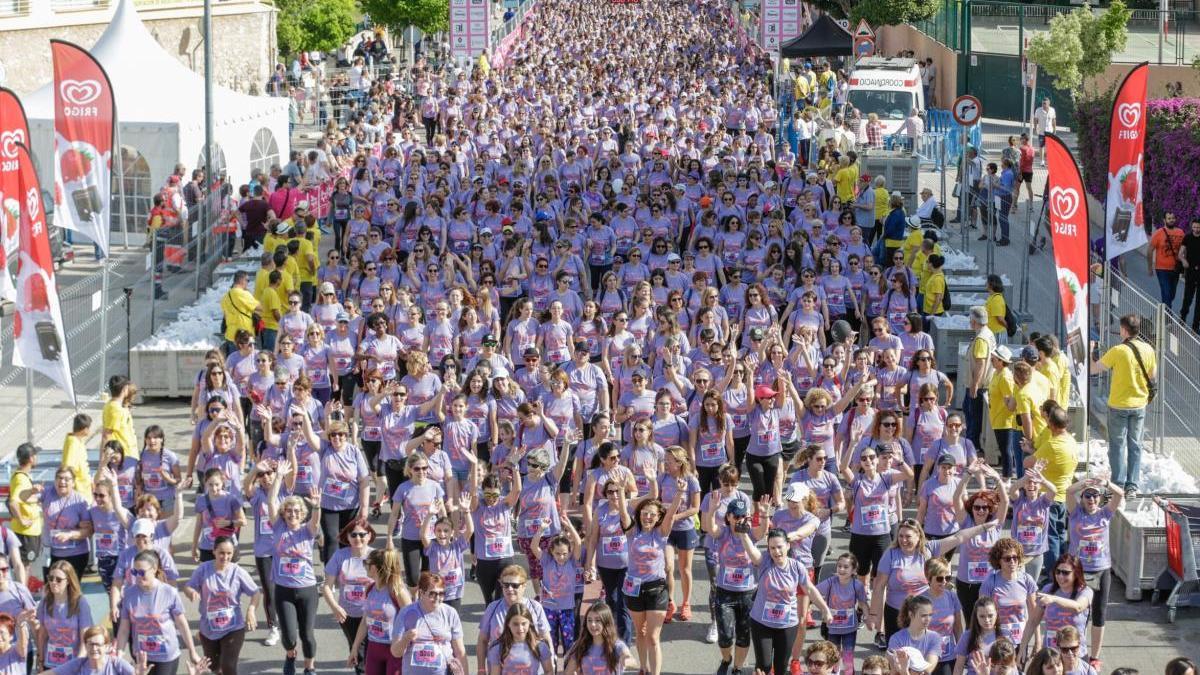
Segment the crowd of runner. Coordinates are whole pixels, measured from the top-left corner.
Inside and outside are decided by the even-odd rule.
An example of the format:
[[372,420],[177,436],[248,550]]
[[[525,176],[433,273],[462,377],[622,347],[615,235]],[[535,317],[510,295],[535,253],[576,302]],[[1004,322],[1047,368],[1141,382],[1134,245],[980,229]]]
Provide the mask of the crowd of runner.
[[[376,674],[664,672],[661,643],[677,622],[706,621],[717,673],[786,673],[864,673],[1092,675],[1099,670],[1112,563],[1109,525],[1126,487],[1099,477],[1075,479],[1076,451],[1065,409],[1071,376],[1052,336],[1009,347],[1002,281],[992,277],[987,305],[971,309],[973,372],[949,378],[924,327],[949,307],[937,227],[904,213],[903,198],[859,171],[852,139],[811,166],[782,146],[767,76],[771,62],[733,28],[727,8],[709,0],[641,4],[551,3],[539,7],[504,68],[436,71],[417,64],[411,101],[380,87],[365,94],[362,110],[314,151],[251,190],[249,243],[264,246],[259,273],[238,275],[222,303],[227,348],[210,353],[192,399],[194,430],[186,453],[152,423],[135,436],[130,408],[135,384],[115,376],[101,427],[100,466],[88,466],[85,445],[97,426],[80,414],[52,485],[33,484],[34,448],[21,445],[0,569],[0,673],[157,673],[206,668],[233,675],[247,634],[262,629],[267,646],[281,643],[284,674],[316,672],[315,617],[329,612],[344,631],[347,668]],[[79,584],[92,559],[108,595],[109,628],[95,624]],[[322,221],[292,189],[334,175],[337,187]],[[170,543],[187,516],[195,571],[183,584]],[[27,567],[45,546],[44,599],[34,602]],[[999,470],[982,459],[983,414],[1002,448]],[[478,584],[486,608],[477,613],[462,605],[467,584]],[[199,607],[198,640],[184,613],[184,596]],[[955,388],[987,406],[954,410]],[[1190,661],[1176,660],[1168,675],[1195,675]],[[464,642],[464,623],[480,628],[472,651]],[[696,590],[699,553],[710,590]]]

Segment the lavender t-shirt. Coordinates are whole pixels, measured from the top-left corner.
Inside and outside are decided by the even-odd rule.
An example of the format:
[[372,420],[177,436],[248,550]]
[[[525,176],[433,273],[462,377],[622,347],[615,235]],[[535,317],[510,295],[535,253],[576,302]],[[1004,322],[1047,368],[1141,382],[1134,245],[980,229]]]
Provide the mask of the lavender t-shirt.
[[1048,493],[1043,493],[1033,500],[1028,500],[1023,489],[1020,495],[1012,504],[1013,513],[1011,535],[1015,540],[1021,544],[1027,556],[1042,555],[1048,550],[1048,525],[1050,508],[1054,500]]
[[78,602],[75,614],[69,616],[67,603],[58,603],[49,608],[44,600],[37,605],[37,619],[49,635],[44,656],[47,665],[51,667],[65,663],[76,655],[76,647],[81,641],[81,633],[92,624],[90,609],[86,599],[81,597]]
[[339,592],[338,602],[350,617],[362,617],[368,588],[372,580],[367,576],[365,566],[366,555],[370,552],[369,548],[365,549],[362,557],[356,557],[349,546],[344,546],[335,551],[325,565],[326,578],[335,577]]
[[272,526],[275,533],[275,543],[273,548],[272,577],[277,585],[296,589],[315,586],[317,582],[313,568],[314,537],[307,523],[303,523],[294,530],[289,530],[281,517],[277,517]]
[[180,651],[178,631],[174,620],[185,613],[178,591],[165,583],[157,583],[151,590],[144,590],[137,583],[127,588],[121,602],[122,617],[131,623],[131,638],[134,646],[133,653],[135,657],[141,653],[146,653],[148,660],[153,663],[168,663],[180,657]]
[[68,557],[88,553],[89,543],[87,539],[70,540],[64,543],[55,542],[54,533],[78,529],[84,521],[90,522],[90,506],[80,494],[73,491],[65,496],[60,496],[52,485],[43,490],[41,502],[45,520],[45,538],[53,554],[58,557]]
[[1079,557],[1083,570],[1088,573],[1097,572],[1111,568],[1112,564],[1110,541],[1110,523],[1113,515],[1110,509],[1102,508],[1091,514],[1084,511],[1082,507],[1077,507],[1069,514],[1068,523],[1069,552]]
[[830,616],[826,617],[827,628],[830,634],[839,635],[851,634],[857,631],[859,622],[856,610],[859,602],[867,603],[866,588],[857,577],[852,577],[850,583],[842,584],[836,575],[826,578],[817,584],[817,588],[826,602],[830,610]]
[[429,571],[441,576],[446,594],[445,599],[449,601],[462,598],[464,589],[463,556],[469,548],[469,543],[456,533],[447,545],[443,545],[435,539],[431,541],[429,546],[425,548],[425,554],[429,562]]
[[229,564],[224,571],[218,571],[213,560],[198,565],[186,586],[200,592],[199,615],[199,630],[202,636],[210,640],[217,640],[246,626],[240,602],[240,596],[252,596],[260,590],[247,571],[238,564]]
[[771,556],[764,556],[757,570],[758,586],[750,613],[751,618],[763,625],[774,628],[785,628],[798,625],[799,621],[797,599],[797,588],[803,583],[807,581],[808,573],[806,566],[792,558],[786,558],[783,565],[777,565]]
[[915,647],[923,656],[927,657],[932,654],[936,659],[942,652],[943,637],[932,630],[927,630],[919,637],[914,637],[907,628],[902,628],[888,639],[888,652],[894,652],[905,647]]
[[1037,591],[1036,581],[1022,570],[1019,570],[1011,581],[1006,580],[997,572],[992,572],[983,582],[980,589],[980,597],[989,596],[995,599],[1001,635],[1008,638],[1015,644],[1020,644],[1028,613],[1028,597]]
[[[135,671],[134,667],[127,662],[109,655],[104,666],[99,670],[94,670],[90,667],[88,657],[75,658],[65,664],[53,668],[54,675],[134,675]],[[25,673],[25,666],[21,665],[20,673]]]
[[408,630],[416,630],[416,635],[410,642],[401,659],[401,671],[407,675],[443,675],[446,671],[448,660],[452,656],[451,641],[463,639],[463,629],[458,613],[448,605],[440,604],[431,612],[425,613],[418,601],[405,607],[394,619],[390,637],[392,641],[399,640]]

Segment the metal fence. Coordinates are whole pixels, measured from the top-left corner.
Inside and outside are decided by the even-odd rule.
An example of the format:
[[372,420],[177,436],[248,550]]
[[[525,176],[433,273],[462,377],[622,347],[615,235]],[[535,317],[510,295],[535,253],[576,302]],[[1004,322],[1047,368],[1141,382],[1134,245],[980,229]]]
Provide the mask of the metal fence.
[[[1141,315],[1143,337],[1153,346],[1157,359],[1158,394],[1147,410],[1145,433],[1149,437],[1145,446],[1160,455],[1173,455],[1179,452],[1198,454],[1200,434],[1200,353],[1200,338],[1160,301],[1136,286],[1128,277],[1113,267],[1101,282],[1101,310],[1099,320],[1099,340],[1101,353],[1120,342],[1118,323],[1121,316],[1132,314]],[[1099,378],[1099,386],[1093,388],[1093,403],[1098,404],[1106,400],[1109,382],[1108,375]]]
[[[954,0],[943,0],[935,13],[929,19],[913,22],[913,26],[955,51],[1018,56],[1023,55],[1025,39],[1038,32],[1046,31],[1052,17],[1073,11],[1081,5],[1077,3],[1027,3]],[[1200,53],[1200,13],[1189,10],[1134,9],[1128,23],[1128,40],[1125,48],[1112,56],[1113,63],[1138,63],[1145,61],[1161,65],[1190,65]],[[965,27],[963,13],[967,6],[969,10]]]
[[[77,404],[73,406],[63,390],[41,374],[13,366],[13,320],[6,313],[0,333],[0,410],[0,437],[9,441],[3,454],[11,453],[18,440],[30,440],[44,447],[59,448],[76,412],[89,412],[98,425],[100,408],[105,400],[107,380],[114,374],[128,374],[128,349],[152,335],[155,329],[171,319],[178,308],[194,301],[213,281],[215,268],[226,255],[226,234],[215,232],[213,225],[229,215],[216,206],[218,198],[214,195],[209,217],[196,221],[186,240],[179,236],[168,257],[165,246],[153,252],[147,243],[147,248],[112,246],[111,255],[88,274],[78,274],[70,266],[59,271],[56,277],[66,340]],[[104,282],[105,267],[108,273],[107,291]],[[87,252],[76,257],[90,257],[90,244]],[[81,259],[73,265],[86,265]]]

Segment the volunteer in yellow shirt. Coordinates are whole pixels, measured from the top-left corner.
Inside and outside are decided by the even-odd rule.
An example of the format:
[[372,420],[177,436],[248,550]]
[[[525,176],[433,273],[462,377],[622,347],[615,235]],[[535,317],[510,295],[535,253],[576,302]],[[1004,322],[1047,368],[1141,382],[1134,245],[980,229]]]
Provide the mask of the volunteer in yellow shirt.
[[1008,367],[1012,362],[1012,352],[1004,345],[995,348],[990,355],[990,361],[993,372],[988,387],[988,418],[998,444],[1002,474],[1006,477],[1016,476],[1016,462],[1020,461],[1015,410],[1015,402],[1012,397],[1014,386],[1012,372]]
[[1045,377],[1036,372],[1031,364],[1023,360],[1013,365],[1015,412],[1018,416],[1018,426],[1024,438],[1032,442],[1045,427],[1046,423],[1041,410],[1042,405],[1050,396],[1050,387]]
[[859,179],[859,170],[857,164],[851,164],[849,157],[843,156],[838,159],[839,167],[834,175],[834,182],[836,194],[843,204],[851,204],[855,196],[855,189]]
[[1113,483],[1122,486],[1128,498],[1136,497],[1140,474],[1141,440],[1152,383],[1156,382],[1157,362],[1153,347],[1141,337],[1141,317],[1131,314],[1120,317],[1119,325],[1122,342],[1113,346],[1099,359],[1092,355],[1091,373],[1098,374],[1110,369],[1111,375],[1107,417],[1109,459]]
[[[1068,430],[1069,418],[1066,410],[1059,405],[1050,410],[1047,420],[1047,433],[1039,440],[1039,444],[1032,447],[1033,454],[1025,460],[1028,467],[1039,461],[1046,463],[1041,472],[1044,478],[1054,484],[1056,489],[1055,502],[1061,506],[1065,502],[1066,492],[1073,480],[1073,476],[1078,464],[1076,440]],[[1051,539],[1055,535],[1052,522]],[[1065,519],[1065,508],[1062,517]]]
[[260,305],[263,322],[263,329],[260,335],[262,350],[274,351],[275,343],[279,328],[279,321],[284,312],[285,305],[279,295],[278,291],[282,283],[282,271],[274,270],[269,273],[269,285],[263,294]]
[[1004,287],[1002,278],[997,274],[988,275],[986,285],[989,294],[985,304],[988,316],[988,326],[993,332],[998,342],[1007,342],[1008,334],[1005,319],[1007,307],[1006,300],[1003,294]]
[[249,281],[249,273],[244,271],[237,271],[235,275],[230,289],[222,299],[221,306],[225,322],[225,354],[230,353],[236,349],[235,341],[238,330],[243,330],[255,335],[254,314],[261,311],[260,303],[248,289]]
[[935,254],[928,257],[928,263],[929,273],[922,287],[923,307],[923,313],[928,316],[937,316],[945,313],[943,299],[947,291],[947,283],[943,268],[945,261],[943,256]]
[[136,389],[128,376],[116,375],[109,379],[108,387],[110,399],[103,408],[102,419],[102,434],[100,443],[101,447],[110,440],[118,440],[122,445],[126,456],[138,460],[141,446],[137,445],[131,411],[132,398],[136,395]]
[[[36,463],[37,448],[30,443],[21,443],[16,450],[17,469],[11,475],[9,487],[9,507],[11,519],[9,526],[21,542],[21,561],[28,565],[37,559],[42,549],[43,515],[40,503],[41,484],[35,485],[31,475]],[[21,578],[24,574],[13,577]]]
[[80,413],[74,416],[72,432],[67,434],[64,441],[61,465],[70,469],[75,477],[76,488],[87,500],[91,502],[92,488],[92,478],[87,456],[87,450],[86,443],[90,435],[92,423],[92,419],[88,414]]

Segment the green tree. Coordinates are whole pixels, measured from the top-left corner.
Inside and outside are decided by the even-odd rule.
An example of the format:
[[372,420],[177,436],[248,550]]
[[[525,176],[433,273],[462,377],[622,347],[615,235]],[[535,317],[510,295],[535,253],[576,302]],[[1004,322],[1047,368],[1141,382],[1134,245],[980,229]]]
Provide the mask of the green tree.
[[1113,0],[1108,9],[1098,15],[1086,7],[1080,7],[1069,13],[1057,15],[1051,19],[1048,31],[1039,33],[1031,38],[1027,56],[1045,70],[1054,80],[1056,86],[1070,91],[1076,96],[1082,93],[1086,81],[1103,73],[1112,60],[1112,55],[1125,49],[1128,34],[1127,25],[1131,12],[1122,0]]
[[865,19],[872,26],[894,25],[931,18],[942,5],[942,0],[816,0],[812,5],[839,18],[848,18],[853,26],[861,19]]
[[331,51],[341,47],[354,32],[358,19],[358,14],[354,0],[274,0],[279,12],[277,24],[277,35],[279,51],[285,55],[307,50]]
[[358,0],[363,12],[370,16],[373,22],[387,27],[394,32],[411,25],[415,26],[427,34],[446,30],[449,26],[449,0]]

